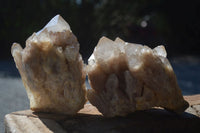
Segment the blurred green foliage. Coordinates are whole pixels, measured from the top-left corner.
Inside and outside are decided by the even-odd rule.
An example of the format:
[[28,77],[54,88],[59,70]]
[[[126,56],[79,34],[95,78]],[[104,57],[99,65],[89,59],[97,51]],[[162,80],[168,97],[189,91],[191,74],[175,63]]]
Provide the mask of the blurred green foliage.
[[200,45],[200,2],[197,0],[184,1],[172,0],[34,0],[30,1],[26,0],[1,0],[0,5],[0,39],[2,48],[0,54],[1,59],[11,58],[10,52],[10,48],[13,42],[19,42],[24,47],[26,39],[34,32],[38,31],[53,17],[57,14],[60,14],[69,24],[73,32],[77,37],[81,45],[81,53],[85,59],[91,54],[100,37],[105,36],[114,39],[119,36],[126,41],[137,43],[141,43],[153,47],[161,44],[165,45],[169,55],[188,54],[199,54],[200,49],[199,45]]

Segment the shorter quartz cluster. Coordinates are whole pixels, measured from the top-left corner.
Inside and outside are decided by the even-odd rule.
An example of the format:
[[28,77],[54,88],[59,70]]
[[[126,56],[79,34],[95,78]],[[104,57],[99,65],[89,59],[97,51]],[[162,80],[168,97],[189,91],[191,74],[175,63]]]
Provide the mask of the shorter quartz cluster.
[[41,30],[33,35],[26,40],[26,46],[23,50],[19,44],[15,43],[13,44],[11,52],[14,59],[17,67],[19,71],[30,101],[30,108],[35,111],[49,112],[53,112],[69,114],[74,114],[78,112],[82,108],[83,108],[86,101],[86,95],[85,80],[86,74],[83,70],[83,63],[81,55],[79,53],[79,44],[76,37],[72,32],[67,22],[59,15],[57,15]]
[[93,53],[89,59],[87,68],[89,80],[92,89],[88,90],[88,99],[93,105],[97,107],[100,112],[105,116],[109,117],[118,116],[124,116],[128,114],[137,110],[144,110],[149,109],[153,107],[161,107],[174,112],[179,113],[183,112],[189,105],[183,98],[181,91],[177,83],[177,80],[174,72],[166,56],[167,54],[163,45],[155,47],[157,48],[152,49],[147,46],[137,44],[127,43],[119,38],[113,41],[105,37],[102,37],[95,48]]

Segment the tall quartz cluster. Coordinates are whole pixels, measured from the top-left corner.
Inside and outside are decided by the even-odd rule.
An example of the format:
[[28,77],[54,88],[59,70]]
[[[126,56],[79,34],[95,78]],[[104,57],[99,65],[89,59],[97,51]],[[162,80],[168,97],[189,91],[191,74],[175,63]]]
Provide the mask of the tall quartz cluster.
[[86,74],[83,70],[83,63],[81,55],[79,53],[79,44],[76,38],[72,32],[67,22],[59,15],[57,15],[40,31],[34,34],[26,40],[26,46],[23,50],[19,44],[15,43],[13,44],[11,52],[14,58],[17,67],[19,71],[28,95],[28,97],[30,100],[30,106],[32,110],[37,111],[50,112],[54,112],[70,114],[74,114],[83,107],[86,101],[86,95],[85,80]]
[[153,107],[162,107],[169,110],[179,113],[183,112],[188,106],[188,103],[184,100],[180,89],[177,83],[176,77],[172,68],[166,56],[166,52],[164,46],[158,46],[153,49],[143,45],[127,43],[117,37],[115,41],[102,37],[95,48],[93,53],[88,61],[89,63],[87,68],[89,80],[92,89],[87,92],[88,96],[88,100],[105,116],[109,117],[118,116],[124,116],[128,114],[137,110],[144,110],[149,109]]

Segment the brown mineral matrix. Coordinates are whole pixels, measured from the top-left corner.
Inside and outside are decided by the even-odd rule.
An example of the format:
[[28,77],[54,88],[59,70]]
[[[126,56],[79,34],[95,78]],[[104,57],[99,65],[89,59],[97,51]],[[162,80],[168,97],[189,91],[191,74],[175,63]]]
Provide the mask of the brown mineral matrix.
[[127,43],[119,38],[113,41],[105,37],[102,37],[95,48],[93,53],[89,59],[89,63],[87,68],[89,80],[92,89],[87,91],[88,99],[93,105],[97,107],[100,112],[105,116],[109,117],[120,116],[124,116],[128,114],[137,110],[144,110],[149,109],[153,107],[162,107],[168,110],[178,113],[184,112],[184,111],[189,105],[183,98],[181,91],[177,83],[177,80],[174,72],[166,56],[166,52],[164,46],[158,46],[153,49],[143,45]]
[[83,63],[81,55],[79,53],[79,44],[75,36],[70,29],[70,28],[66,21],[59,15],[57,15],[40,31],[34,34],[26,40],[26,46],[23,50],[20,44],[14,43],[11,50],[12,55],[14,58],[17,67],[19,71],[30,101],[30,108],[35,111],[46,112],[52,112],[70,114],[74,114],[78,112],[82,108],[83,108],[86,101],[86,95],[85,80],[86,74],[83,70]]

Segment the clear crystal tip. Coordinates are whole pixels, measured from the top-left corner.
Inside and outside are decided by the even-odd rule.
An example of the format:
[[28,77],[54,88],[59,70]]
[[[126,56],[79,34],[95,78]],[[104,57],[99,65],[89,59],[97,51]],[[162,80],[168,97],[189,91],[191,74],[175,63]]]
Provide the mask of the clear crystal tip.
[[67,30],[71,31],[69,24],[59,15],[55,15],[57,16],[53,17],[45,27],[36,33],[36,35],[40,35],[39,34],[46,29],[48,32],[61,32],[65,30]]

